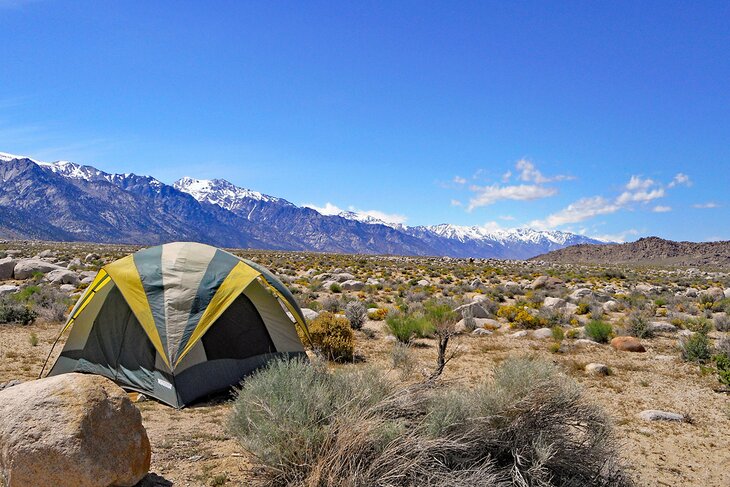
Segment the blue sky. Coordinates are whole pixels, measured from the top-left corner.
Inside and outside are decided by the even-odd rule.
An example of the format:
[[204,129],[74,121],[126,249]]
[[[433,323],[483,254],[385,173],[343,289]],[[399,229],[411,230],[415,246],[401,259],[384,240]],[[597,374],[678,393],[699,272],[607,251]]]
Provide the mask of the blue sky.
[[730,239],[730,175],[730,2],[315,2],[149,2],[0,0],[3,39],[0,49],[0,150],[47,160],[67,159],[109,171],[151,174],[169,183],[183,176],[219,178],[301,204],[373,211],[411,225],[443,223],[507,228],[528,225],[628,240],[651,234],[679,240]]

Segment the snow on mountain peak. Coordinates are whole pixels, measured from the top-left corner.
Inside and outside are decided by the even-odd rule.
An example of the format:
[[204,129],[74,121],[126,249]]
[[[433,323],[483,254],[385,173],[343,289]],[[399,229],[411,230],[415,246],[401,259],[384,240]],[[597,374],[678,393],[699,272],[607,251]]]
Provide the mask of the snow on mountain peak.
[[42,163],[26,156],[10,154],[11,153],[0,152],[0,161],[4,162],[8,162],[15,159],[27,159],[37,164],[44,164]]
[[223,179],[215,179],[209,180],[184,177],[174,183],[173,186],[180,191],[185,192],[189,194],[199,201],[214,204],[228,210],[233,210],[239,207],[244,199],[250,199],[267,202],[272,202],[283,201],[278,198],[266,195],[259,192],[239,187]]

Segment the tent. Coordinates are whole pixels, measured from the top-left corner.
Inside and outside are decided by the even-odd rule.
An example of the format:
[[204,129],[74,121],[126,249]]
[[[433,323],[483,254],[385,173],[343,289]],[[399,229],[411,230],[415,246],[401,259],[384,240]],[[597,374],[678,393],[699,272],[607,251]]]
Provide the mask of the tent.
[[262,266],[219,249],[199,243],[179,242],[144,249],[104,266],[72,310],[63,331],[71,330],[65,346],[48,375],[72,372],[92,373],[106,376],[128,390],[138,391],[172,406],[180,408],[206,395],[228,389],[244,377],[274,358],[306,357],[296,326],[308,337],[305,319],[294,298],[284,285]]

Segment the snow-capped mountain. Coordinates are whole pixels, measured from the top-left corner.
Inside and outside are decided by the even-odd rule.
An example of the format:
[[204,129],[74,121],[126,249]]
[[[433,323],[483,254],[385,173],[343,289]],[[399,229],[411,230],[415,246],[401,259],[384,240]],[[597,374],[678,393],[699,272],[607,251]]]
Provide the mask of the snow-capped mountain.
[[175,240],[194,240],[220,246],[340,252],[467,257],[526,258],[578,243],[598,243],[592,239],[564,232],[548,232],[526,229],[488,231],[481,227],[466,227],[447,224],[413,227],[387,222],[366,214],[348,211],[333,215],[324,215],[311,208],[297,206],[283,199],[240,187],[222,179],[205,180],[187,177],[168,185],[150,176],[108,173],[93,167],[68,161],[44,162],[0,152],[0,238],[28,238],[152,244]]
[[196,200],[216,205],[231,211],[241,207],[246,200],[253,200],[267,202],[281,202],[285,200],[271,196],[265,195],[259,192],[239,187],[223,179],[217,179],[209,180],[184,177],[173,183],[173,187],[179,190],[187,193],[193,196]]

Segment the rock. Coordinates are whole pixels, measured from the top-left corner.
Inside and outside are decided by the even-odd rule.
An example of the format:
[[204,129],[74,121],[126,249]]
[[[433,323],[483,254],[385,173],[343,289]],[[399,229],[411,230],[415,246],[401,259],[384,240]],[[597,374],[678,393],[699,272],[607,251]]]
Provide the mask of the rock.
[[24,253],[20,250],[16,249],[9,249],[5,251],[5,255],[13,257],[22,255]]
[[88,263],[100,259],[100,257],[98,254],[94,253],[90,253],[85,256],[84,261]]
[[8,487],[30,486],[83,487],[132,486],[141,480],[149,470],[151,454],[150,444],[140,414],[125,392],[111,381],[98,375],[73,373],[23,383],[0,392],[0,417],[4,419],[0,424],[0,476]]
[[618,311],[620,305],[617,301],[611,300],[610,300],[602,304],[603,311],[606,312],[613,312]]
[[302,313],[304,317],[307,321],[311,321],[317,318],[319,314],[318,312],[308,308],[301,308]]
[[11,257],[7,257],[0,260],[0,280],[7,280],[12,278],[14,269],[16,265],[17,261]]
[[581,338],[579,339],[578,339],[574,342],[576,346],[596,346],[600,347],[602,345],[592,340]]
[[430,285],[430,281],[426,279],[422,279],[418,281],[417,280],[417,285],[423,287],[428,286]]
[[323,282],[322,283],[322,288],[326,290],[330,290],[330,288],[334,285],[340,285],[338,281],[334,280],[327,280]]
[[685,419],[683,415],[675,413],[658,410],[646,410],[639,413],[638,417],[646,421],[672,421],[683,422]]
[[76,267],[78,267],[82,265],[82,263],[81,259],[77,258],[74,258],[67,264],[67,268]]
[[394,336],[389,334],[384,337],[384,340],[389,342],[393,342],[397,341],[397,338]]
[[22,259],[17,262],[14,269],[14,278],[21,280],[30,278],[36,273],[41,273],[45,274],[51,271],[59,269],[67,270],[57,265],[37,259]]
[[577,301],[585,299],[590,297],[594,294],[593,293],[590,289],[586,288],[581,288],[574,290],[569,296],[571,300]]
[[663,361],[674,361],[676,357],[668,355],[658,355],[654,357],[654,360]]
[[511,281],[507,281],[502,284],[505,289],[508,290],[514,291],[518,291],[522,288],[521,287],[518,283]]
[[90,284],[94,281],[94,277],[86,277],[82,279],[81,279],[80,283],[83,284]]
[[613,348],[620,351],[635,352],[646,352],[646,350],[639,340],[637,338],[629,336],[620,336],[612,339],[610,343]]
[[8,294],[12,294],[16,292],[20,289],[19,286],[6,284],[7,285],[0,285],[0,296],[3,296]]
[[533,331],[532,334],[533,337],[538,339],[542,339],[551,338],[552,336],[552,330],[549,328],[541,328]]
[[704,290],[699,293],[699,298],[707,297],[713,300],[711,301],[718,301],[724,299],[725,295],[723,289],[719,287],[711,287],[711,288]]
[[70,293],[76,290],[76,286],[72,284],[61,284],[63,285],[59,286],[60,291]]
[[557,309],[564,308],[566,304],[566,301],[560,298],[554,297],[546,297],[543,303],[543,307],[549,309]]
[[643,294],[647,294],[654,293],[659,291],[659,287],[643,283],[639,284],[637,284],[634,289],[638,292]]
[[55,254],[52,250],[48,249],[46,249],[42,251],[36,256],[39,258],[46,258],[53,257],[56,255]]
[[590,363],[585,366],[585,371],[589,374],[593,375],[608,376],[609,374],[609,369],[607,365],[599,363]]
[[548,281],[548,276],[540,276],[538,277],[532,281],[533,282],[526,287],[529,289],[534,289],[532,290],[540,289],[546,287],[546,285]]
[[698,296],[698,290],[694,288],[689,288],[685,291],[685,295],[686,297],[695,298]]
[[574,313],[578,310],[578,306],[576,304],[570,303],[566,303],[564,307],[566,313],[571,314],[576,314]]
[[343,281],[341,285],[343,290],[359,291],[363,289],[364,289],[365,285],[366,284],[361,281],[355,280],[351,280]]
[[723,292],[725,298],[730,298],[730,288],[726,288]]
[[481,300],[476,300],[469,303],[465,304],[458,307],[453,310],[459,313],[463,316],[464,312],[467,308],[471,310],[472,317],[477,318],[489,318],[490,314],[481,304]]
[[478,278],[475,278],[475,279],[471,281],[470,286],[471,289],[477,289],[484,286],[483,282]]
[[664,322],[655,321],[648,324],[648,329],[654,332],[660,333],[661,332],[668,333],[672,333],[677,332],[678,328],[670,323]]
[[678,335],[681,337],[687,338],[692,336],[695,333],[690,330],[686,329],[681,329],[683,330],[679,330]]
[[478,327],[494,330],[501,328],[502,324],[498,321],[494,319],[484,318],[475,318]]
[[6,382],[0,383],[0,391],[18,385],[22,383],[22,381],[17,379],[14,379]]
[[368,278],[366,281],[366,285],[373,286],[381,285],[382,284],[382,280],[380,279],[372,278]]
[[57,284],[69,284],[78,285],[79,281],[78,275],[74,272],[70,270],[66,269],[58,269],[50,271],[46,274],[45,279],[52,283]]
[[518,331],[509,335],[511,337],[518,338],[525,337],[528,335],[528,331],[526,330],[520,330],[522,331]]
[[343,272],[342,273],[332,274],[332,279],[338,282],[344,283],[345,281],[354,280],[355,280],[355,276],[349,273]]
[[481,336],[492,335],[493,331],[482,328],[475,328],[471,333],[472,335]]

